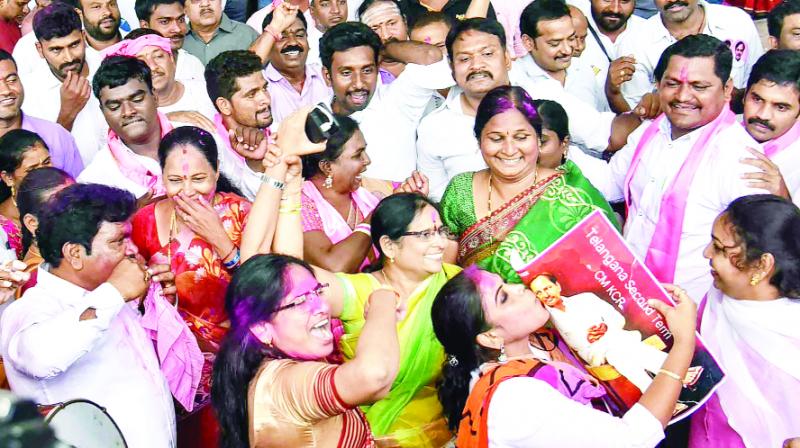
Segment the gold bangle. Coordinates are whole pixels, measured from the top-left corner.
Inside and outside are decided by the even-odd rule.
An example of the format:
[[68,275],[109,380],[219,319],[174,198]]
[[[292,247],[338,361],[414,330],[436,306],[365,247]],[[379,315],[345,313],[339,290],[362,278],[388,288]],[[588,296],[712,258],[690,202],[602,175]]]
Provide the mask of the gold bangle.
[[669,377],[678,381],[682,384],[683,384],[683,378],[677,374],[671,371],[661,368],[658,372],[659,374],[663,374]]
[[300,209],[294,209],[290,210],[279,210],[279,215],[299,215],[300,213]]

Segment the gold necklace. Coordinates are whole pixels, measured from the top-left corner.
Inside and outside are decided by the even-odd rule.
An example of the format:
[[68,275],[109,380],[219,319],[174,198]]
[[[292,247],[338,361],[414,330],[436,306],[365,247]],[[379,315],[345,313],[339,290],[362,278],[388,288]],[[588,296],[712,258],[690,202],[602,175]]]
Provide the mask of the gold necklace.
[[[492,204],[492,194],[493,190],[492,177],[491,171],[490,170],[488,181],[488,193],[487,202],[488,212],[487,216],[491,213],[493,209]],[[535,168],[533,181],[531,182],[531,186],[536,184],[538,177],[538,166]]]

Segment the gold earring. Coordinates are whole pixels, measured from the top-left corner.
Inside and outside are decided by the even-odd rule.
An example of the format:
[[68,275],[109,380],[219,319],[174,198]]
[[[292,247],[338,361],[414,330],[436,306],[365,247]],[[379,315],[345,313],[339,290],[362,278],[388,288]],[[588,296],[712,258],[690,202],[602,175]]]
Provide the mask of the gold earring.
[[325,179],[324,184],[323,184],[325,188],[330,189],[332,188],[333,182],[333,178],[332,174],[328,174],[326,178]]
[[749,282],[751,286],[755,286],[760,282],[762,277],[758,274],[753,274]]
[[8,187],[10,187],[11,193],[11,198],[14,205],[15,206],[17,206],[16,197],[16,191],[15,184],[12,184]]
[[506,363],[508,359],[506,354],[505,352],[504,343],[501,343],[500,352],[500,354],[497,359],[498,363],[502,364]]

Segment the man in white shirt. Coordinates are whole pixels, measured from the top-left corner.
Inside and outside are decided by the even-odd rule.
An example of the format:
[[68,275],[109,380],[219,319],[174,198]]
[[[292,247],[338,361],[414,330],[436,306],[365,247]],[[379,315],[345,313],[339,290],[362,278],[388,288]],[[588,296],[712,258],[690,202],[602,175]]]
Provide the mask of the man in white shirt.
[[[167,116],[157,111],[149,69],[145,63],[135,58],[126,56],[112,56],[105,59],[98,70],[93,81],[93,92],[100,102],[100,108],[109,127],[107,144],[79,176],[78,181],[85,183],[98,183],[117,187],[132,192],[142,206],[165,194],[161,168],[158,161],[158,147],[161,140],[172,127],[186,125],[182,123],[171,123]],[[225,140],[215,136],[218,148],[219,162],[219,171],[248,198],[252,200],[260,185],[260,175],[249,169],[244,160],[225,145]]]
[[774,194],[798,201],[800,197],[800,118],[800,54],[795,50],[770,50],[761,57],[753,67],[745,94],[743,124],[748,133],[759,143],[761,152],[753,151],[753,157],[744,161],[758,168],[760,172],[746,174],[750,186],[766,189]]
[[89,164],[104,141],[105,124],[100,115],[97,100],[92,97],[90,83],[92,69],[86,57],[87,46],[81,22],[77,12],[65,3],[56,2],[40,10],[34,18],[33,28],[37,41],[35,45],[42,60],[46,61],[45,67],[21,76],[26,93],[23,110],[27,114],[58,123],[71,133],[75,139],[85,166]]
[[443,105],[422,119],[417,131],[417,169],[429,178],[429,196],[436,201],[440,200],[450,180],[457,174],[485,169],[486,165],[473,130],[477,107],[488,92],[496,87],[509,84],[508,72],[511,62],[507,51],[505,31],[498,22],[489,19],[475,18],[457,22],[446,42],[448,57],[457,86],[452,88]]
[[[589,25],[586,47],[580,58],[580,62],[589,68],[594,77],[598,91],[608,93],[606,89],[608,73],[619,75],[621,70],[626,71],[621,75],[632,74],[634,69],[634,61],[626,55],[619,53],[619,43],[623,35],[633,32],[646,21],[640,17],[633,14],[636,0],[599,0],[583,1],[577,0],[574,4],[583,11],[587,18]],[[621,105],[609,104],[608,98],[601,98],[605,103],[600,110],[612,110],[619,113],[630,110],[627,104],[619,91],[619,84],[613,84],[620,99]]]
[[439,49],[431,45],[414,42],[390,42],[383,46],[384,53],[400,61],[406,49],[411,48],[412,54],[423,45],[422,58],[407,64],[402,74],[389,85],[378,85],[378,59],[382,46],[379,36],[362,23],[344,22],[332,28],[324,35],[320,45],[324,76],[334,93],[332,108],[334,112],[349,116],[358,122],[367,143],[367,152],[371,160],[365,176],[374,178],[403,182],[416,169],[416,156],[415,143],[418,124],[435,90],[451,86],[453,83],[449,68]]
[[732,51],[737,45],[742,49],[742,57],[733,60],[731,75],[734,87],[739,90],[744,88],[752,66],[763,53],[763,46],[753,21],[747,13],[735,7],[707,3],[703,0],[655,0],[660,13],[649,18],[641,28],[634,33],[628,33],[620,39],[619,54],[633,57],[635,61],[635,69],[630,80],[622,84],[621,91],[629,106],[633,108],[645,94],[653,91],[656,83],[654,75],[655,66],[665,48],[685,36],[702,33],[712,36],[724,42],[729,42]]
[[646,122],[629,136],[627,145],[615,154],[608,165],[597,159],[575,160],[589,180],[611,201],[627,198],[629,211],[624,230],[625,238],[635,254],[653,271],[659,281],[679,284],[696,301],[700,301],[712,284],[708,261],[702,256],[714,220],[732,200],[745,195],[765,192],[748,186],[741,176],[756,169],[739,162],[750,155],[746,148],[758,145],[737,122],[728,105],[733,88],[730,72],[733,57],[730,50],[722,41],[707,35],[690,35],[667,48],[657,66],[658,92],[665,113],[652,122]]
[[129,448],[176,447],[174,406],[169,388],[161,371],[153,344],[140,325],[135,303],[147,292],[150,277],[134,258],[138,252],[130,239],[131,226],[129,220],[135,209],[134,199],[126,192],[105,186],[77,184],[62,190],[39,219],[38,245],[45,262],[37,271],[37,284],[5,309],[0,320],[0,348],[11,388],[15,393],[41,404],[52,404],[80,398],[89,400],[105,408],[124,436]]
[[591,367],[598,367],[608,363],[643,393],[653,381],[647,372],[658,374],[668,354],[643,342],[641,333],[637,331],[625,330],[626,319],[614,306],[592,293],[582,293],[567,297],[561,296],[561,287],[556,278],[549,274],[541,274],[532,281],[531,288],[537,297],[546,307],[558,331],[568,345]]
[[199,59],[182,48],[188,30],[183,0],[137,0],[135,7],[140,26],[158,31],[162,35],[170,40],[174,58],[176,62],[175,77],[179,81],[193,80],[204,84],[204,66]]
[[108,55],[120,55],[136,57],[146,63],[150,69],[153,83],[153,90],[157,99],[158,110],[165,114],[182,111],[199,113],[209,120],[213,120],[216,111],[212,103],[205,94],[205,81],[183,80],[177,80],[177,68],[170,41],[154,30],[146,28],[140,28],[129,33],[120,44],[108,50]]
[[[270,27],[269,31],[261,34],[251,48],[259,56],[266,67],[263,72],[268,82],[268,87],[271,99],[271,107],[274,124],[278,124],[295,111],[302,107],[328,101],[332,95],[332,91],[326,83],[322,74],[321,65],[307,63],[309,44],[306,31],[307,23],[303,15],[298,13],[297,9],[285,3],[264,18],[265,27]],[[275,36],[279,36],[281,40],[275,41]]]

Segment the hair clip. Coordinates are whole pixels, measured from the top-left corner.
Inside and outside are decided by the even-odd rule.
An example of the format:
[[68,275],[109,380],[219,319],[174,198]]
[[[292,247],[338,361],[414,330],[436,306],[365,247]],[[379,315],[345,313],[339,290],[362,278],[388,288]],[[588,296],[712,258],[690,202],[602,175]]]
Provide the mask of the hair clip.
[[448,363],[451,367],[455,367],[458,366],[459,362],[455,355],[449,355],[448,358]]

